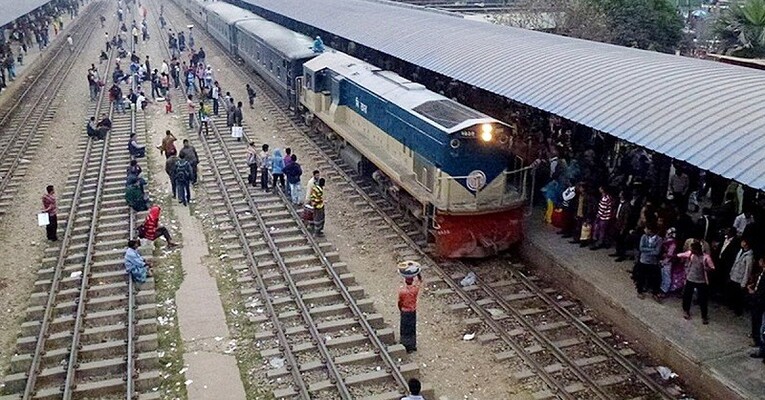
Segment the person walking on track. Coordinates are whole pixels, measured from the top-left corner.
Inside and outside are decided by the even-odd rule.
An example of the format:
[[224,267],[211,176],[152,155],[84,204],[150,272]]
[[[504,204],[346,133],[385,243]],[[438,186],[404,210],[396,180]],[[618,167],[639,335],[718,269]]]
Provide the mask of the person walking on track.
[[54,242],[58,240],[57,235],[57,200],[53,184],[46,187],[46,194],[42,196],[42,203],[43,207],[42,212],[48,213],[49,222],[46,228],[47,239]]
[[178,197],[179,203],[185,206],[191,201],[190,186],[192,175],[192,168],[190,162],[185,158],[185,154],[180,154],[175,167],[174,178],[176,182],[176,187],[178,191]]
[[177,156],[174,155],[166,159],[165,170],[170,180],[171,185],[172,197],[175,198],[177,197],[177,183],[175,179],[175,167],[179,159]]
[[322,236],[324,235],[323,231],[325,222],[325,212],[324,193],[325,179],[321,177],[311,190],[311,205],[313,208],[313,222],[314,232],[316,236]]
[[254,104],[256,97],[256,93],[254,89],[248,84],[246,84],[246,88],[247,94],[249,101],[249,105],[251,109],[254,108]]
[[192,168],[192,172],[190,182],[192,184],[196,184],[198,176],[198,162],[199,158],[195,148],[191,145],[188,139],[183,139],[183,146],[179,154],[188,161]]
[[250,170],[248,177],[248,183],[254,187],[256,187],[257,178],[258,162],[258,154],[255,142],[250,142],[246,154],[246,163]]
[[188,119],[189,129],[194,129],[194,122],[196,111],[196,106],[193,100],[193,96],[189,94],[188,97],[187,101],[188,115]]
[[416,311],[419,292],[422,280],[421,275],[421,268],[418,262],[411,261],[404,261],[398,264],[399,273],[404,277],[404,285],[399,288],[398,293],[398,306],[400,313],[400,341],[408,353],[413,352],[417,350],[416,337]]

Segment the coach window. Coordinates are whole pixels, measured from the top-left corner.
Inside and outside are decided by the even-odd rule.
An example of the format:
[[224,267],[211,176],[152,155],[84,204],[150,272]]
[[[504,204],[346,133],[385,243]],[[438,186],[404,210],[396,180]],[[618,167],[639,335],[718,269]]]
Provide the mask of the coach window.
[[260,52],[258,52],[260,51],[256,52],[256,55],[257,61],[260,61],[261,57],[260,56]]
[[274,69],[273,61],[269,61],[269,69],[272,73]]
[[276,73],[277,77],[281,78],[281,69],[278,65],[276,68]]

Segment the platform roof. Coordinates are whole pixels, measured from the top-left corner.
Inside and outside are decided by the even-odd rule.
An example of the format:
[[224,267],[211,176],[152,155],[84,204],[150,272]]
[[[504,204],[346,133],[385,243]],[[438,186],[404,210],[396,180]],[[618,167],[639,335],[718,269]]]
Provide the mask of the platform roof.
[[410,7],[400,7],[384,2],[355,0],[242,0],[247,3],[344,38],[446,76],[596,129],[758,189],[765,189],[765,72],[721,63],[652,52],[468,20]]
[[0,27],[4,26],[9,23],[48,3],[53,0],[0,0]]

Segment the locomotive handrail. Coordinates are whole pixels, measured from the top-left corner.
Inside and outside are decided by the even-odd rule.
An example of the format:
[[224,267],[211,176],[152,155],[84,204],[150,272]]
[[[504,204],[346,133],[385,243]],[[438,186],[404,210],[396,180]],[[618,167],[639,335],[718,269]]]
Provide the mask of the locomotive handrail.
[[[508,185],[506,180],[502,191],[503,195],[497,197],[492,201],[485,203],[480,202],[479,194],[482,193],[485,187],[474,190],[475,196],[470,199],[473,201],[453,201],[452,196],[451,185],[446,185],[445,199],[439,201],[443,191],[444,185],[441,184],[445,181],[450,182],[474,178],[470,175],[460,176],[439,176],[435,178],[439,181],[437,197],[435,204],[441,203],[445,203],[445,207],[438,207],[448,211],[459,211],[478,210],[480,206],[511,206],[515,204],[522,204],[528,196],[527,186],[528,178],[528,171],[535,168],[531,166],[528,166],[510,171],[503,171],[497,176],[506,179],[510,176],[522,173],[521,183],[518,185]],[[513,187],[513,192],[519,194],[518,199],[513,199],[514,195],[508,195],[508,186]]]

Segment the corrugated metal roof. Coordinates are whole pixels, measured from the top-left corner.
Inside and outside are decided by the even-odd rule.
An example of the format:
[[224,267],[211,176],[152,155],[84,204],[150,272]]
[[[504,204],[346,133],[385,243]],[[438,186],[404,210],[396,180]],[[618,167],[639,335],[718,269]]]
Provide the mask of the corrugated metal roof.
[[28,13],[48,3],[53,0],[0,0],[0,26],[3,26]]
[[228,23],[250,18],[261,18],[250,12],[230,4],[221,2],[216,2],[204,6],[208,13],[211,12],[218,15],[220,19],[221,19]]
[[765,72],[719,63],[628,48],[462,19],[421,10],[362,0],[243,0],[255,5],[455,79],[591,127],[759,189],[765,189]]

